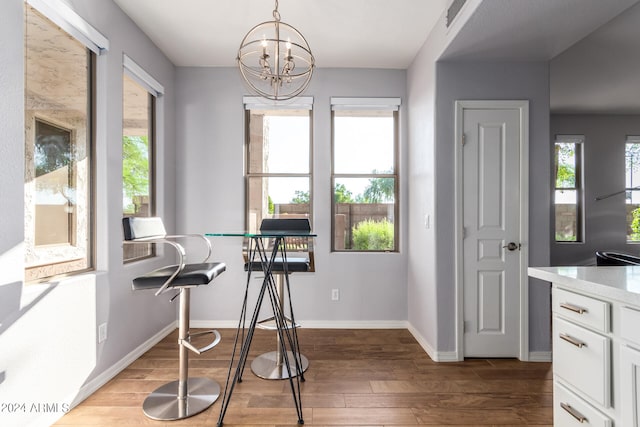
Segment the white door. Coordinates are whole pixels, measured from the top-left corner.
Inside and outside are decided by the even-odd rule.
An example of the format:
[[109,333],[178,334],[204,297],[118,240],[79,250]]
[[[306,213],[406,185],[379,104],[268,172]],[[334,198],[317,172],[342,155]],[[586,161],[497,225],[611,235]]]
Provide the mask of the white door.
[[527,197],[521,197],[522,185],[523,116],[521,108],[500,108],[496,106],[490,108],[462,108],[462,143],[460,164],[461,168],[462,236],[461,248],[462,296],[464,309],[463,336],[464,357],[523,357],[521,337],[521,302],[523,282],[526,278],[526,262],[523,258],[523,200]]

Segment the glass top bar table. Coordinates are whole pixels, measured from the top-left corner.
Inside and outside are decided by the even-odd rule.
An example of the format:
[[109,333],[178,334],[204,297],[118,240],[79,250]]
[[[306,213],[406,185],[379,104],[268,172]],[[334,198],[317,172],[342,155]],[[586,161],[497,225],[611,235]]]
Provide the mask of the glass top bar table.
[[[277,349],[274,356],[274,352],[266,353],[257,357],[252,364],[252,369],[257,376],[267,379],[289,379],[299,424],[304,424],[300,388],[300,381],[304,381],[303,372],[308,368],[308,360],[300,354],[292,305],[289,292],[288,265],[286,238],[315,238],[316,234],[304,231],[261,231],[259,232],[220,232],[204,233],[208,237],[241,237],[249,240],[247,251],[247,277],[246,288],[231,358],[217,426],[222,427],[225,415],[236,384],[242,381],[242,377],[261,308],[266,295],[273,310],[273,319],[277,333]],[[264,275],[262,283],[245,337],[246,318],[248,313],[248,294],[253,265],[259,265]],[[276,279],[274,269],[275,264],[280,265],[286,283],[289,302],[290,319],[285,315],[283,283],[281,279]],[[234,368],[238,346],[240,344],[240,351]]]

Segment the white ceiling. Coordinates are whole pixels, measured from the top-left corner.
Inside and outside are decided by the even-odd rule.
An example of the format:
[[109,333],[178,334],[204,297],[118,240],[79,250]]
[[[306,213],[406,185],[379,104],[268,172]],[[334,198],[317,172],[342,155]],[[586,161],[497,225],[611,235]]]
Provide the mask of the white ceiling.
[[640,114],[640,16],[640,4],[636,0],[486,0],[481,2],[473,15],[447,47],[440,60],[457,61],[549,61],[550,91],[550,106],[553,113]]
[[[476,8],[459,31],[445,32],[449,42],[439,59],[448,61],[487,60],[522,61],[551,61],[551,107],[557,111],[603,111],[617,108],[617,112],[640,111],[640,12],[623,21],[626,29],[616,31],[611,20],[640,0],[467,0],[464,8]],[[300,30],[309,42],[319,68],[407,68],[435,25],[444,25],[444,12],[451,0],[279,0],[279,10],[282,20]],[[262,22],[272,20],[274,0],[114,0],[169,58],[177,66],[234,66],[238,47],[245,34],[254,26]],[[568,67],[575,59],[572,53],[578,50],[582,61],[577,70]],[[591,35],[589,44],[580,41],[598,28],[604,29],[600,36]]]
[[463,60],[486,61],[497,60],[520,61],[544,61],[549,60],[612,19],[639,0],[483,0],[460,31],[447,47],[441,60]]
[[[316,65],[320,68],[387,68],[406,69],[426,39],[430,31],[447,6],[448,0],[279,0],[279,11],[282,21],[297,28],[305,36],[316,58]],[[273,20],[274,0],[113,0],[137,24],[170,59],[176,66],[235,66],[235,58],[242,38],[254,26],[265,21]]]

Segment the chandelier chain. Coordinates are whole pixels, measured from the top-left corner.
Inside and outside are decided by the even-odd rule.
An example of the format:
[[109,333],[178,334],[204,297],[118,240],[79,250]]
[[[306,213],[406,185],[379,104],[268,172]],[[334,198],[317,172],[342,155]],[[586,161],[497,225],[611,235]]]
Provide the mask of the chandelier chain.
[[274,20],[279,22],[280,20],[280,15],[278,9],[278,0],[275,0],[275,7],[273,11],[273,14]]

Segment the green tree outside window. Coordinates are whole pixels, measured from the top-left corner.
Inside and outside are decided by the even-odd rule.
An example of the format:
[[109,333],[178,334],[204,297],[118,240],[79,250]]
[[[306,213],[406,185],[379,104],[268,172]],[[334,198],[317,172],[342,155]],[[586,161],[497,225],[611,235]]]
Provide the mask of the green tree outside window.
[[131,214],[135,213],[135,207],[133,201],[135,196],[149,196],[149,148],[147,136],[123,136],[123,189],[125,204],[124,209],[124,213]]

